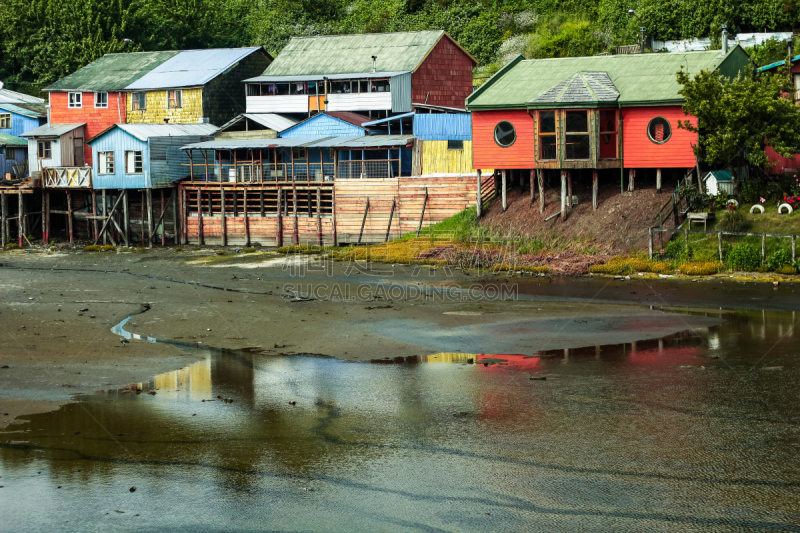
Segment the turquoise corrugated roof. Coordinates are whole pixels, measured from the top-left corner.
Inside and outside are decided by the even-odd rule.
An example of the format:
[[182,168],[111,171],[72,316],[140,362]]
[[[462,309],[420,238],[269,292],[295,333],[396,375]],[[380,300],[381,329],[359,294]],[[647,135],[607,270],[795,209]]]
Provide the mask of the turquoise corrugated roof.
[[11,135],[3,133],[0,133],[0,147],[9,146],[27,146],[28,143],[27,140]]
[[[775,69],[786,64],[786,60],[781,60],[761,67],[757,69],[760,72]],[[792,57],[791,63],[796,63],[794,62],[800,61],[800,55]]]
[[341,35],[313,37],[293,37],[262,75],[267,76],[290,76],[365,73],[371,72],[373,68],[372,55],[377,56],[376,69],[381,72],[394,72],[414,71],[443,36],[450,38],[443,30],[428,31],[370,34]]
[[529,60],[519,58],[497,73],[467,99],[467,107],[471,110],[503,108],[525,108],[535,106],[531,102],[558,84],[580,72],[606,73],[620,95],[618,101],[619,105],[641,105],[678,104],[684,101],[678,92],[681,88],[676,79],[676,72],[683,68],[693,75],[703,70],[721,69],[725,75],[732,75],[749,62],[748,55],[738,46],[734,46],[724,58],[719,51],[617,55]]

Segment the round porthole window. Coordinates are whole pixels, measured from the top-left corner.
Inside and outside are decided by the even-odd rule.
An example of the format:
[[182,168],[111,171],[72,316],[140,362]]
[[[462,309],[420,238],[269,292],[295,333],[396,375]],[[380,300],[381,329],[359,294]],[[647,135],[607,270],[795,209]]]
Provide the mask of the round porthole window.
[[507,121],[502,121],[496,125],[494,132],[494,138],[497,144],[502,147],[509,147],[515,142],[516,138],[515,130],[513,124]]
[[662,117],[656,117],[649,122],[647,131],[649,139],[653,142],[658,144],[662,144],[668,141],[671,136],[671,127],[668,120]]

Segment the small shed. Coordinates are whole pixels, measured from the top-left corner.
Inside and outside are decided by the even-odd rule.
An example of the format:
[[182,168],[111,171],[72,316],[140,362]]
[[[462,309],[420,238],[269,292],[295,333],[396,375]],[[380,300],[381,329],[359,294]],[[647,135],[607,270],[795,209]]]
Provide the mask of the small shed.
[[709,195],[716,196],[721,193],[727,195],[733,195],[734,193],[733,180],[730,171],[724,170],[713,170],[715,171],[710,171],[703,177],[706,190]]
[[[217,127],[209,124],[116,124],[88,141],[92,151],[94,171],[94,187],[98,189],[135,189],[169,187],[172,183],[188,174],[189,158],[178,149],[183,145],[211,140]],[[173,160],[181,157],[183,161]]]
[[0,179],[4,178],[7,173],[18,178],[24,177],[25,175],[17,175],[13,167],[27,161],[27,141],[16,136],[0,133],[0,173],[1,171]]
[[84,167],[84,153],[83,148],[85,123],[76,123],[56,124],[48,123],[25,133],[20,136],[28,139],[28,152],[30,156],[29,166],[31,171],[40,171],[44,168],[73,167]]

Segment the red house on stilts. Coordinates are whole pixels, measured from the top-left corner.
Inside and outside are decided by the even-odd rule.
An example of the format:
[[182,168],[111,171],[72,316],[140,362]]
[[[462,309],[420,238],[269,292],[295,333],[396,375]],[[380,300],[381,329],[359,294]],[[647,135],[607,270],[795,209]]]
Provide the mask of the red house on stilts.
[[677,127],[678,121],[687,119],[682,110],[683,99],[679,94],[676,72],[683,69],[693,74],[703,70],[718,70],[722,75],[733,77],[750,62],[747,54],[737,45],[724,54],[719,51],[676,53],[661,53],[525,60],[519,55],[467,98],[467,109],[472,112],[473,168],[497,168],[501,175],[503,206],[505,210],[506,175],[510,172],[530,171],[531,187],[538,175],[540,196],[546,172],[561,171],[562,218],[571,205],[571,171],[592,170],[593,186],[593,205],[597,207],[598,181],[623,183],[626,169],[629,177],[628,189],[633,191],[635,170],[654,169],[660,191],[662,169],[680,169],[685,172],[696,166],[692,145],[697,143],[697,135]]

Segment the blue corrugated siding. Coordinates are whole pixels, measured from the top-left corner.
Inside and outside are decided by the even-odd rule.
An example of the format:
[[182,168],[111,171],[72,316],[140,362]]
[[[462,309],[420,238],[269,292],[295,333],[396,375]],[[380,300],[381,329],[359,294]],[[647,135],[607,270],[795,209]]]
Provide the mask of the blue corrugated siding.
[[304,122],[290,128],[279,134],[279,137],[286,138],[316,138],[350,136],[361,136],[365,135],[365,129],[324,114],[319,114]]
[[[96,189],[124,189],[151,188],[150,175],[149,147],[147,143],[139,140],[118,128],[115,128],[91,142],[94,170],[93,182]],[[143,151],[143,174],[125,174],[125,151]],[[98,153],[107,151],[114,152],[115,168],[115,173],[111,175],[99,173],[99,160]]]
[[28,158],[28,152],[27,147],[14,147],[15,157],[14,159],[8,159],[6,156],[5,148],[0,148],[0,172],[2,175],[0,178],[4,178],[6,173],[13,173],[12,164],[24,161]]
[[[19,136],[38,127],[43,123],[38,119],[29,117],[15,113],[10,113],[12,120],[11,128],[6,128],[0,129],[0,133],[11,134],[9,135]],[[8,112],[0,108],[0,114],[7,114]]]
[[447,114],[442,113],[436,114],[423,114],[414,115],[413,132],[414,136],[422,140],[472,140],[471,135],[471,115],[467,113]]

